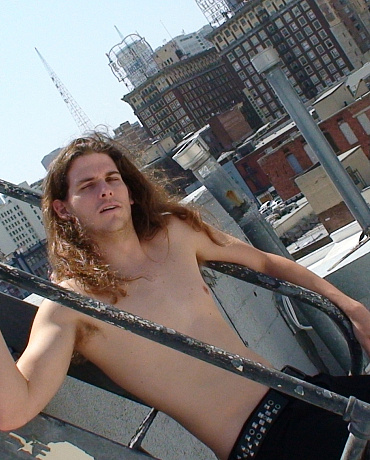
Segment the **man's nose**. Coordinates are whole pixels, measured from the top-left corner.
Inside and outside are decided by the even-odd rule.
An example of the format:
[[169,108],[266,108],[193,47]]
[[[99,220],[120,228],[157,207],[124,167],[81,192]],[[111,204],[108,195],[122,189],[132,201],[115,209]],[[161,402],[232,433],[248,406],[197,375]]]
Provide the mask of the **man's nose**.
[[101,185],[100,188],[100,193],[101,197],[103,197],[112,196],[113,194],[112,190],[108,183],[104,181]]

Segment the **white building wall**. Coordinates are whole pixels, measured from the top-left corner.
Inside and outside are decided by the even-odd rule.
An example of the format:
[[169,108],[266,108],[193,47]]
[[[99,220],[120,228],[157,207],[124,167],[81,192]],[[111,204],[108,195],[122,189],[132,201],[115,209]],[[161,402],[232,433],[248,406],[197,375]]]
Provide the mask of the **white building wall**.
[[[46,238],[44,228],[42,222],[42,214],[40,209],[16,199],[5,197],[5,203],[0,205],[0,250],[6,257],[17,249],[22,251],[30,248]],[[30,188],[27,183],[22,183],[21,186],[25,188]]]

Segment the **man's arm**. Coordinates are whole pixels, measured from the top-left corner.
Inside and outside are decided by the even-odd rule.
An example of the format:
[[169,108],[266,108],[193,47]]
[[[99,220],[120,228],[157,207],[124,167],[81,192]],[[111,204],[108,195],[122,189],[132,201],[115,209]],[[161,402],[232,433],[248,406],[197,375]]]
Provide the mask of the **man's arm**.
[[62,383],[67,373],[74,346],[77,322],[75,313],[49,300],[45,300],[40,307],[33,324],[29,342],[24,352],[16,364],[14,362],[8,350],[2,335],[0,333],[0,354],[1,358],[0,375],[0,430],[7,430],[14,429],[25,424],[39,413],[53,397]]
[[320,294],[326,297],[343,311],[349,318],[353,325],[355,334],[366,352],[370,357],[370,312],[359,302],[349,297],[331,284],[304,267],[293,261],[283,257],[261,251],[237,239],[212,228],[211,232],[222,245],[215,244],[204,232],[199,232],[196,238],[197,256],[199,261],[213,260],[241,264],[253,270],[261,272],[274,277],[282,279],[311,290]]

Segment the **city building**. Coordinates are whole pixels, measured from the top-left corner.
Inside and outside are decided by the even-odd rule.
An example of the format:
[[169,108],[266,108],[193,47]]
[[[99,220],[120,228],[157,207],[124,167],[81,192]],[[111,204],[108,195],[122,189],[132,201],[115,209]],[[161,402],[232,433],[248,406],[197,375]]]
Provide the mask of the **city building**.
[[243,103],[245,108],[244,112],[248,123],[254,129],[261,126],[261,120],[243,93],[241,82],[235,73],[231,71],[228,63],[221,60],[216,50],[212,48],[187,59],[166,67],[122,98],[126,102],[131,106],[134,112],[151,137],[161,138],[171,134],[176,142],[180,141],[185,134],[196,131],[206,125],[211,116],[228,110],[239,103]]
[[143,153],[150,147],[152,143],[152,139],[150,139],[146,130],[141,126],[139,122],[131,123],[127,121],[122,123],[118,127],[114,129],[114,138],[129,151],[130,159],[135,162],[138,166],[144,166],[143,159]]
[[[0,204],[0,250],[6,258],[17,250],[22,252],[28,250],[41,241],[44,241],[46,237],[42,221],[42,214],[39,208],[28,204],[13,198],[5,197],[5,203]],[[32,188],[25,182],[19,185],[25,188]]]
[[[252,146],[252,151],[236,162],[236,166],[241,175],[255,194],[261,195],[272,185],[280,196],[285,200],[290,200],[301,192],[295,181],[296,177],[317,163],[316,156],[297,129],[295,123],[291,122],[275,131],[269,133]],[[332,87],[312,104],[316,109],[315,113],[319,120],[319,126],[336,154],[341,155],[355,147],[361,147],[365,155],[370,159],[369,139],[370,133],[370,91],[358,96],[358,90],[354,90],[356,94],[350,93],[346,84],[342,83]],[[362,86],[364,92],[367,89]]]
[[196,32],[181,35],[174,38],[162,46],[156,49],[153,55],[155,61],[160,69],[173,64],[185,58],[193,56],[213,47],[213,44],[204,37],[211,32],[212,28],[210,25],[206,25]]
[[[36,275],[46,278],[49,271],[46,252],[46,237],[42,221],[42,214],[40,208],[28,204],[23,201],[8,197],[4,197],[3,201],[0,205],[0,257],[1,261]],[[0,284],[0,291],[23,299],[29,293],[1,281]],[[40,182],[33,184],[31,187],[25,182],[19,185],[24,188],[40,189]]]
[[268,1],[252,0],[242,6],[222,24],[213,30],[207,37],[214,45],[222,58],[230,63],[233,69],[243,83],[244,92],[265,122],[282,117],[284,111],[268,83],[255,70],[250,60],[265,47],[272,46],[276,49],[281,59],[283,69],[292,84],[304,102],[313,99],[327,87],[338,81],[363,64],[364,55],[337,12],[326,1],[304,0],[274,0]]

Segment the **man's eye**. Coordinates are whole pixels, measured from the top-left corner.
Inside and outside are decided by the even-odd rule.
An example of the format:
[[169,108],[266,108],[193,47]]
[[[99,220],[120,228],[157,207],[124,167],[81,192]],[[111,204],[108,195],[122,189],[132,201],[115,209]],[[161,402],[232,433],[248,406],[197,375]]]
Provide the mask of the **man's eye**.
[[90,183],[86,184],[85,185],[81,187],[81,190],[87,189],[91,187],[93,185]]

